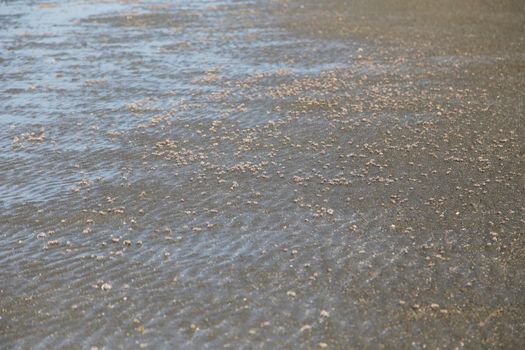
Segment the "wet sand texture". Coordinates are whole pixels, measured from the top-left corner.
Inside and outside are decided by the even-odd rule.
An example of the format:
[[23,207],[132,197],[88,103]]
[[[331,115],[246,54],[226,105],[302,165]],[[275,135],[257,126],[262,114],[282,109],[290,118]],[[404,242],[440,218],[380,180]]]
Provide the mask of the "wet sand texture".
[[524,169],[525,13],[523,1],[373,1],[188,1],[164,2],[75,0],[49,3],[14,1],[0,3],[0,349],[214,349],[221,348],[244,349],[525,349],[525,236]]

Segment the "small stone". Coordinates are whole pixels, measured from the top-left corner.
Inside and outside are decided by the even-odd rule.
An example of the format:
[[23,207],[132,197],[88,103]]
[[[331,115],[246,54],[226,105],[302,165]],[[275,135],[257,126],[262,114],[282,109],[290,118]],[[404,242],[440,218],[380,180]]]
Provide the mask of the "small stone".
[[310,325],[305,325],[301,327],[300,332],[308,331],[312,329],[312,326]]
[[439,304],[435,303],[433,303],[430,305],[431,309],[435,310],[439,309],[440,305],[439,307]]
[[320,312],[320,316],[323,317],[327,318],[331,315],[330,314],[327,310],[321,310]]
[[103,285],[102,283],[101,290],[106,291],[111,289],[112,288],[111,284],[107,283],[104,283]]
[[324,348],[323,349],[328,347],[328,344],[324,343],[325,342],[320,342],[319,345],[320,348]]
[[291,290],[287,292],[287,296],[292,297],[296,297],[296,292]]

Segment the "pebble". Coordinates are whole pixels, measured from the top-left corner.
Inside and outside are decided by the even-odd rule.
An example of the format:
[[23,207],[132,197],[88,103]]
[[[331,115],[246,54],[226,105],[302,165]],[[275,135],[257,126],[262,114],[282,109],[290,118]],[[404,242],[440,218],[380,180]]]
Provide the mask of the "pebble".
[[111,284],[107,283],[104,283],[103,285],[102,283],[101,290],[106,291],[110,290],[112,288]]
[[312,329],[312,326],[310,325],[305,325],[300,328],[300,332],[308,331]]

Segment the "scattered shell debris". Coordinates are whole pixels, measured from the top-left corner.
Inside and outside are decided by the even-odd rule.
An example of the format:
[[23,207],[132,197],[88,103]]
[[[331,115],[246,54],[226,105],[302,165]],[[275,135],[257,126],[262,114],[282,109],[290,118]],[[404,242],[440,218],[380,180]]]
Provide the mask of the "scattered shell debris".
[[179,344],[183,347],[210,348],[525,348],[523,298],[525,204],[523,178],[524,15],[517,2],[470,0],[462,2],[368,1],[182,1],[161,3],[81,0],[69,3],[6,2],[0,23],[0,73],[2,77],[0,119],[0,327],[6,348],[71,348],[82,344],[89,348],[164,348]]

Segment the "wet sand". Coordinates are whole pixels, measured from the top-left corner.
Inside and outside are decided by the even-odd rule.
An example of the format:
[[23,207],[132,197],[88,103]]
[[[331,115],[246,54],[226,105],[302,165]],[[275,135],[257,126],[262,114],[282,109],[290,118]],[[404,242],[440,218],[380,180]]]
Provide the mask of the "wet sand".
[[381,1],[204,1],[154,2],[80,0],[51,3],[15,1],[0,3],[0,349],[128,349],[133,348],[334,349],[391,348],[438,349],[520,349],[525,347],[525,204],[524,173],[525,9],[521,1]]

